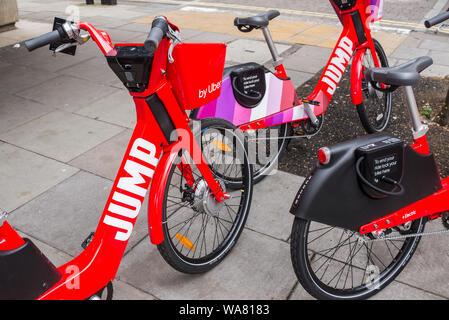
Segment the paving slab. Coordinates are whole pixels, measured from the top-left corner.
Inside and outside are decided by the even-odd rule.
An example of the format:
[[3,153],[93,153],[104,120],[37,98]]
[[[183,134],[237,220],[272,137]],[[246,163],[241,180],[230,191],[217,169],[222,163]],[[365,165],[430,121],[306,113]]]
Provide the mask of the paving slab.
[[118,275],[119,279],[155,296],[160,299],[193,300],[220,300],[224,299],[235,300],[285,299],[297,281],[291,266],[289,247],[287,243],[272,238],[249,230],[245,230],[236,246],[226,259],[218,266],[206,274],[193,276],[180,273],[168,266],[159,254],[158,250],[147,241],[142,242],[126,255],[119,269]]
[[2,67],[1,70],[2,75],[0,78],[0,93],[8,93],[13,94],[19,92],[46,82],[57,77],[57,74],[49,72],[43,72],[40,70],[36,70],[23,66],[11,65],[13,64]]
[[57,110],[0,135],[1,140],[40,154],[63,162],[67,162],[99,144],[118,134],[125,129],[119,127],[66,112]]
[[[147,33],[148,34],[151,28],[151,24],[135,23],[131,23],[133,22],[122,25],[119,28],[120,30],[127,31],[143,33]],[[109,31],[111,30],[107,30],[107,32]]]
[[[273,59],[268,49],[266,42],[262,41],[245,39],[239,39],[228,44],[227,51],[226,60],[228,61],[240,63],[256,62],[257,63],[264,64]],[[288,45],[279,44],[275,44],[279,54],[281,54],[292,47]]]
[[414,287],[395,281],[388,286],[379,293],[369,299],[372,300],[386,300],[390,301],[409,300],[423,301],[426,300],[445,300],[445,298],[426,291],[419,288]]
[[48,113],[54,110],[54,108],[47,105],[44,105],[30,100],[4,93],[0,95],[0,134],[5,132]]
[[69,67],[57,72],[60,74],[71,76],[87,80],[94,83],[98,85],[108,85],[116,80],[117,76],[115,74],[109,66],[106,59],[103,55],[99,54],[96,57],[89,59],[71,67]]
[[449,75],[449,66],[445,65],[441,65],[436,61],[434,61],[434,64],[422,72],[421,75],[427,77],[439,77],[443,78]]
[[402,46],[402,43],[408,38],[407,35],[395,33],[393,32],[385,32],[379,31],[377,32],[373,32],[372,34],[374,38],[380,42],[387,56],[391,55],[398,47]]
[[290,69],[286,69],[287,74],[291,79],[295,87],[299,87],[300,86],[309,80],[315,75],[312,73],[303,72]]
[[326,47],[333,48],[338,40],[343,27],[337,26],[315,25],[310,27],[306,30],[291,38],[289,38],[289,41],[310,45]]
[[148,35],[148,30],[147,32],[143,32],[131,31],[119,29],[108,28],[106,31],[109,35],[111,39],[112,43],[131,43],[135,42],[133,40],[143,43],[146,39]]
[[[82,79],[68,75],[60,75],[44,81],[40,81],[36,83],[27,90],[25,86],[16,94],[22,97],[39,102],[46,105],[66,111],[72,112],[88,105],[97,100],[107,96],[117,91],[116,88],[101,85],[91,81]],[[22,70],[24,79],[27,75],[31,78],[35,76],[36,72],[29,68]],[[45,74],[51,74],[39,71],[38,75]]]
[[440,65],[449,66],[449,55],[447,51],[437,50],[430,50],[429,54],[428,55],[433,58],[434,63]]
[[26,20],[20,20],[15,24],[16,28],[10,31],[0,33],[0,39],[4,41],[2,41],[2,45],[9,45],[33,38],[48,32],[51,30],[51,26],[52,20],[48,23],[35,22]]
[[289,212],[292,204],[297,193],[305,178],[280,171],[278,171],[266,177],[261,183],[254,186],[254,194],[250,213],[246,225],[249,228],[258,232],[286,241],[290,236],[294,216]]
[[70,177],[78,171],[77,169],[8,144],[2,143],[0,147],[0,207],[4,209],[8,212],[11,212],[52,187]]
[[121,133],[72,160],[69,164],[73,166],[106,178],[113,181],[116,177],[132,134],[132,130],[126,130]]
[[[81,47],[78,47],[75,56],[60,53],[55,55],[50,51],[48,46],[37,49],[32,52],[28,52],[23,44],[20,49],[14,49],[14,55],[5,55],[5,59],[10,63],[19,66],[26,66],[35,69],[47,72],[57,72],[57,71],[77,64],[81,62],[100,55],[101,53],[97,46],[93,42],[89,42]],[[2,48],[0,51],[6,50]],[[50,28],[47,32],[52,30]]]
[[[388,286],[377,294],[368,300],[387,300],[391,301],[410,300],[444,300],[444,298],[426,291],[405,284],[395,281]],[[292,300],[315,300],[315,298],[308,294],[302,286],[298,282],[298,285],[293,292],[289,299]]]
[[[14,227],[72,256],[76,256],[83,250],[81,244],[90,233],[95,231],[112,187],[112,181],[81,171],[68,179],[11,213],[9,220]],[[142,210],[128,244],[127,251],[147,236],[148,230],[146,210]],[[147,207],[147,202],[144,202],[142,209]]]
[[[239,39],[237,37],[232,35],[213,32],[209,32],[203,31],[202,32],[191,36],[187,38],[181,38],[185,40],[184,41],[184,42],[193,43],[228,43],[237,39]],[[228,49],[229,51],[229,46]]]
[[157,298],[134,287],[122,281],[118,280],[114,280],[113,283],[113,300],[156,300]]
[[94,119],[129,128],[134,128],[137,123],[135,105],[128,91],[124,90],[116,90],[115,92],[75,112],[76,113]]
[[[447,276],[447,264],[449,257],[449,249],[447,245],[448,239],[448,235],[437,235],[433,236],[422,237],[419,245],[414,255],[402,273],[398,276],[397,280],[446,298],[449,298],[449,280]],[[425,230],[426,232],[443,230],[444,228],[439,218],[435,221],[427,224]]]
[[428,49],[418,48],[412,48],[402,47],[403,46],[399,47],[390,55],[392,58],[403,59],[407,60],[414,59],[418,57],[424,56],[429,54],[429,50]]
[[285,58],[284,63],[285,68],[308,73],[312,73],[314,74],[321,70],[326,64],[330,57],[332,53],[332,49],[323,47],[309,46],[305,45],[296,52],[292,54]]
[[429,39],[424,39],[420,42],[419,47],[424,49],[442,51],[449,51],[449,39],[446,35],[446,38],[442,38],[441,40]]

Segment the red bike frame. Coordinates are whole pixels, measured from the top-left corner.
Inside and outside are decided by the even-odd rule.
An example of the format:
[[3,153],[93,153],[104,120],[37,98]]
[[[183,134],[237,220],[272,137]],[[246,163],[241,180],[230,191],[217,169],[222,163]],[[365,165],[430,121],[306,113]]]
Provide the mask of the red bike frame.
[[[57,269],[62,275],[62,279],[38,298],[55,300],[62,299],[85,299],[93,295],[114,279],[144,199],[146,193],[150,188],[149,205],[149,231],[152,243],[158,245],[164,240],[162,228],[162,208],[165,186],[170,171],[180,150],[187,150],[194,160],[196,165],[218,201],[221,202],[228,197],[212,174],[205,160],[189,126],[190,121],[185,111],[178,103],[162,70],[166,70],[168,52],[171,40],[163,39],[155,54],[148,89],[141,93],[132,93],[137,113],[137,123],[125,155],[94,236],[87,248],[75,258]],[[176,129],[179,139],[169,144],[158,122],[148,106],[146,99],[154,94],[164,105]],[[79,23],[79,28],[87,31],[105,55],[114,55],[115,50],[106,32],[96,29],[88,23]],[[14,249],[23,245],[24,241],[6,221],[0,229],[0,251]],[[188,163],[181,164],[188,168]],[[178,29],[173,24],[171,28]]]
[[[360,105],[363,101],[361,82],[364,76],[363,61],[367,49],[370,49],[374,61],[375,67],[380,67],[380,63],[375,48],[369,24],[371,11],[366,6],[366,1],[360,0],[356,4],[352,9],[341,12],[340,18],[343,26],[343,30],[320,79],[314,91],[310,95],[291,110],[283,111],[292,113],[292,116],[283,117],[279,117],[279,114],[269,115],[265,118],[243,124],[239,128],[242,130],[255,130],[290,122],[307,119],[308,117],[304,117],[304,102],[309,103],[316,117],[324,114],[347,67],[352,57],[351,81],[351,97],[353,105]],[[286,79],[288,76],[283,65],[278,65],[276,69],[275,75],[282,79]],[[277,119],[283,119],[281,122]]]

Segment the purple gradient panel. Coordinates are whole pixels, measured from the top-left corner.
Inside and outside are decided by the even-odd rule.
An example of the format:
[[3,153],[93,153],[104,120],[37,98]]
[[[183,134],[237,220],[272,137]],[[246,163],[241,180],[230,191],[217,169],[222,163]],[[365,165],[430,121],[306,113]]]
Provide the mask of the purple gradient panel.
[[215,115],[215,117],[224,119],[228,121],[233,122],[236,101],[234,97],[233,91],[230,78],[223,81],[220,98],[218,100]]
[[198,119],[202,119],[211,117],[215,117],[217,103],[220,98],[217,99],[207,104],[199,109],[197,116]]
[[279,112],[281,113],[278,113],[265,120],[266,125],[269,126],[273,126],[278,125],[284,123],[284,112]]
[[243,124],[247,123],[251,121],[251,115],[252,109],[247,108],[240,106],[236,101],[235,103],[235,107],[234,109],[236,110],[233,121],[231,121],[234,125],[239,126]]

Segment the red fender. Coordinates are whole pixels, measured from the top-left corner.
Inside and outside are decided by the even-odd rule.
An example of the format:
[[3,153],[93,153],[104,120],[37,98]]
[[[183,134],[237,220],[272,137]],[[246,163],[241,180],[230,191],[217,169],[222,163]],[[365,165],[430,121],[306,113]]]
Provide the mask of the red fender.
[[178,155],[180,148],[180,143],[178,143],[170,149],[170,151],[163,153],[153,177],[149,195],[148,212],[149,233],[151,241],[154,245],[158,245],[164,241],[162,222],[162,213],[166,184],[171,170]]
[[363,64],[362,64],[366,49],[357,50],[353,58],[351,72],[351,96],[353,105],[360,105],[363,101],[363,97],[362,93],[361,82],[364,76],[363,73]]

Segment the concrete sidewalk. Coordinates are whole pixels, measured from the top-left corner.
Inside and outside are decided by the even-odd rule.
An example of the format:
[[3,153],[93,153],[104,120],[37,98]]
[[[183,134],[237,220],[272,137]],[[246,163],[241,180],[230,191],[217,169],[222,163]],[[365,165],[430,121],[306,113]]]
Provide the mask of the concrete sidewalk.
[[[10,212],[9,220],[23,235],[32,239],[56,265],[61,265],[81,252],[80,244],[96,227],[136,120],[132,101],[123,86],[108,67],[93,41],[79,48],[76,56],[57,55],[54,59],[46,47],[29,54],[23,47],[14,48],[13,44],[50,31],[53,16],[65,17],[79,9],[81,18],[108,32],[114,42],[141,42],[146,38],[150,22],[155,15],[164,14],[182,29],[183,40],[187,42],[226,42],[228,46],[227,65],[252,61],[269,65],[270,54],[258,31],[245,35],[235,31],[231,21],[233,16],[255,13],[229,10],[195,10],[193,2],[188,8],[177,4],[126,2],[113,7],[79,5],[80,1],[32,0],[19,0],[20,20],[16,30],[0,33],[0,169],[0,206]],[[236,248],[217,268],[202,276],[189,276],[176,272],[166,264],[148,238],[146,210],[142,210],[114,284],[116,299],[312,299],[299,284],[291,266],[289,239],[293,218],[289,213],[290,205],[304,178],[279,171],[256,186],[249,220]],[[285,58],[285,66],[296,87],[308,80],[324,66],[330,55],[340,29],[336,24],[327,26],[281,18],[273,23],[273,34],[279,50]],[[377,295],[374,299],[449,299],[449,282],[445,267],[449,260],[446,237],[423,239],[411,263],[393,284]],[[403,34],[380,31],[376,35],[385,46],[393,64],[422,55],[432,55],[436,64],[426,72],[426,76],[449,76],[449,41],[444,36],[414,32]]]

